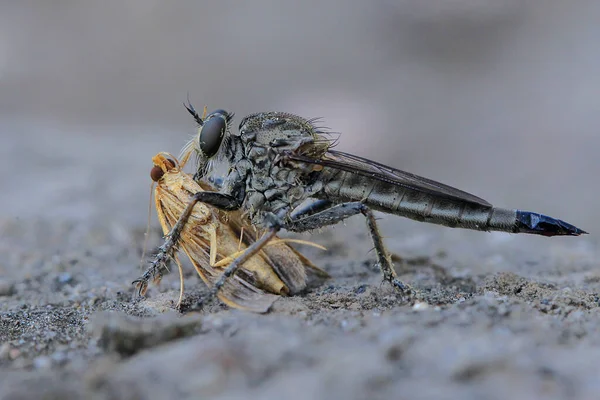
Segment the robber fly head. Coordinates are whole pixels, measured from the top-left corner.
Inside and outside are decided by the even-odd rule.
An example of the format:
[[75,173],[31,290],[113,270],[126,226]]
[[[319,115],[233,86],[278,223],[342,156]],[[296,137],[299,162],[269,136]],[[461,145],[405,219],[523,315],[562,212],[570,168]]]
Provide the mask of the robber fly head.
[[206,108],[201,118],[189,101],[185,106],[188,111],[194,118],[198,124],[198,129],[197,133],[189,143],[183,148],[183,153],[188,153],[194,150],[197,156],[197,162],[198,170],[197,175],[202,176],[210,169],[210,163],[219,157],[221,148],[229,134],[230,124],[233,118],[234,114],[221,109],[218,109],[206,115]]

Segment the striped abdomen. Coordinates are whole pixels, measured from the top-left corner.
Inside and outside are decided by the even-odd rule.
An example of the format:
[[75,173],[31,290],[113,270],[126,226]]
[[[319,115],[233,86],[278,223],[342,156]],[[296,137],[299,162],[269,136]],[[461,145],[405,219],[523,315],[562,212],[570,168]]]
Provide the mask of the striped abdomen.
[[405,217],[420,221],[452,227],[485,231],[501,231],[515,233],[528,233],[548,236],[563,235],[579,235],[585,232],[563,221],[540,214],[524,211],[503,209],[482,205],[472,202],[449,199],[441,195],[423,192],[380,180],[370,179],[360,175],[337,170],[324,171],[325,183],[322,192],[324,197],[336,203],[352,201],[361,201],[372,209]]

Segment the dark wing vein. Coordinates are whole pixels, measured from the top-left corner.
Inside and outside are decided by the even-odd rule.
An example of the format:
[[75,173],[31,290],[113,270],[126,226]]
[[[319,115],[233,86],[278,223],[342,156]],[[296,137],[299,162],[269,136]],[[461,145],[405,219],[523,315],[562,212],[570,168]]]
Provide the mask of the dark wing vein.
[[381,164],[361,157],[339,151],[329,150],[323,158],[319,159],[315,159],[295,154],[288,154],[289,159],[314,164],[321,165],[325,167],[338,169],[347,172],[363,176],[396,185],[406,188],[455,201],[466,202],[486,207],[493,207],[489,202],[476,196],[444,184]]

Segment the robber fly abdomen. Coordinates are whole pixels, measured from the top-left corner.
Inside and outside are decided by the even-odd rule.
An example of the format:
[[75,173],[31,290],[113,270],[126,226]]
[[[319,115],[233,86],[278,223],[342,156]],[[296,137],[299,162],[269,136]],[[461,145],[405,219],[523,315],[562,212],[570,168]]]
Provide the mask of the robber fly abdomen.
[[492,219],[490,215],[493,208],[486,206],[469,203],[454,202],[429,194],[382,181],[370,181],[361,176],[349,172],[333,171],[337,176],[326,184],[324,188],[324,193],[327,199],[339,201],[360,201],[375,210],[398,215],[422,222],[427,222],[452,227],[458,227],[479,230],[509,230],[515,221],[515,213],[503,213]]
[[323,189],[323,198],[335,202],[360,201],[372,209],[409,218],[414,220],[452,227],[484,231],[499,231],[515,233],[529,233],[547,236],[566,235],[578,235],[585,232],[563,221],[543,215],[526,211],[497,208],[479,198],[461,200],[443,196],[443,194],[434,194],[413,189],[395,182],[387,182],[383,180],[372,180],[362,175],[347,171],[325,168],[322,173],[323,179],[326,183]]

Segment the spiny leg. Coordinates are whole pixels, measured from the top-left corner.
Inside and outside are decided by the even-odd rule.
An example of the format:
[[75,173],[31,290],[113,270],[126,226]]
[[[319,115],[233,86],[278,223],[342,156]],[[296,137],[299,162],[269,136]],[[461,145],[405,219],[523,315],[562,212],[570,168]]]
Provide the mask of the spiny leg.
[[332,225],[352,216],[361,213],[365,216],[377,255],[378,263],[383,275],[384,280],[389,282],[395,287],[405,293],[413,294],[413,290],[406,284],[399,280],[396,273],[393,268],[391,257],[385,248],[382,237],[377,226],[375,217],[371,209],[361,202],[350,202],[337,205],[319,212],[295,220],[287,221],[283,226],[285,229],[296,232],[302,232],[319,228],[329,225]]
[[332,207],[332,202],[328,200],[320,199],[308,204],[295,208],[289,217],[293,220],[298,220],[322,211]]
[[[144,273],[141,277],[133,281],[132,284],[135,284],[138,288],[138,295],[143,296],[147,289],[149,281],[159,282],[163,277],[162,269],[168,269],[168,264],[174,249],[180,239],[181,233],[191,214],[194,206],[200,200],[193,196],[191,200],[176,223],[166,237],[165,243],[159,247],[158,251],[151,263],[151,265]],[[179,270],[181,275],[181,266]]]
[[386,249],[374,215],[372,210],[365,206],[365,208],[361,211],[366,218],[368,227],[372,238],[375,250],[377,254],[379,266],[380,266],[384,279],[389,282],[395,287],[405,293],[412,293],[413,291],[411,287],[399,280],[395,271],[393,268],[393,264],[389,253]]
[[164,269],[168,270],[168,264],[170,260],[168,253],[162,252],[159,248],[159,251],[152,262],[150,267],[137,279],[132,282],[138,289],[138,296],[144,296],[148,287],[148,283],[151,279],[156,285],[162,280],[163,274],[162,270]]
[[[239,202],[233,197],[229,195],[216,192],[197,192],[191,197],[190,201],[177,221],[170,231],[166,236],[166,241],[159,249],[150,266],[141,277],[131,282],[138,287],[138,294],[143,296],[147,289],[148,283],[151,279],[155,282],[159,282],[162,278],[162,268],[167,269],[170,260],[179,241],[182,232],[192,213],[194,206],[199,202],[203,202],[224,210],[235,210],[240,207]],[[180,297],[178,303],[178,307],[181,305],[183,289],[183,280],[180,289]],[[179,267],[180,279],[183,279],[181,266],[178,264]]]

